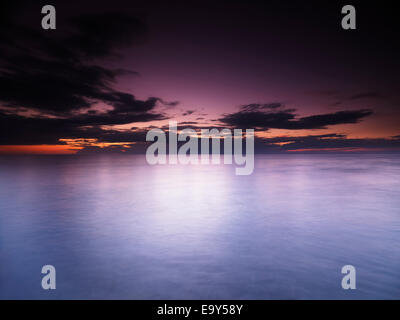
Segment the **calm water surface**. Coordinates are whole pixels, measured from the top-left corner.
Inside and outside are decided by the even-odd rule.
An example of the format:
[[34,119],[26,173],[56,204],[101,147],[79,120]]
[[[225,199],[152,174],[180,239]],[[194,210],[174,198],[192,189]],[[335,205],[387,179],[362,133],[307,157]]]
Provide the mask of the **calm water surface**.
[[[0,298],[5,299],[98,299],[396,299],[400,297],[400,157],[396,155],[365,155],[274,155],[256,156],[255,172],[249,176],[235,176],[233,165],[147,166],[143,156],[114,156],[0,157]],[[55,265],[57,272],[57,289],[52,291],[41,290],[41,267],[46,264]],[[357,267],[357,290],[341,290],[341,267],[348,263]]]

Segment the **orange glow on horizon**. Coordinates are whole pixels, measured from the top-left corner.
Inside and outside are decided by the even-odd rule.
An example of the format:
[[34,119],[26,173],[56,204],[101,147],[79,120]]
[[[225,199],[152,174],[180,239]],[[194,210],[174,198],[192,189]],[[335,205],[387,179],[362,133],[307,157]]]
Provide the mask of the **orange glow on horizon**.
[[98,139],[94,138],[78,138],[74,139],[59,139],[60,142],[64,142],[65,143],[72,148],[81,149],[88,146],[95,147],[104,148],[112,146],[121,146],[125,148],[129,148],[133,145],[137,143],[135,142],[98,142]]
[[128,148],[137,143],[133,142],[115,142],[111,143],[103,142],[98,142],[98,139],[87,139],[81,138],[79,139],[60,139],[58,140],[64,144],[56,145],[0,145],[0,155],[66,155],[70,155],[75,154],[86,147],[95,147],[104,148],[112,146],[120,146],[124,148]]
[[72,148],[68,145],[0,145],[0,154],[14,154],[18,155],[29,154],[36,155],[34,154],[43,155],[62,155],[75,154],[80,148]]

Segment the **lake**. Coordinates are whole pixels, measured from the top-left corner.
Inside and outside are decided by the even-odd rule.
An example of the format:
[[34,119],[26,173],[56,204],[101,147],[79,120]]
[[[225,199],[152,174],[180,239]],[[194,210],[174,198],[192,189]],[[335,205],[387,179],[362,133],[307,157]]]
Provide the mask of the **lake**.
[[[170,165],[148,166],[143,155],[65,156],[0,156],[0,299],[398,299],[400,295],[400,158],[397,154],[285,154],[281,155],[256,155],[253,175],[237,176],[232,165]],[[57,290],[41,289],[42,266],[48,264],[56,268]],[[345,264],[356,267],[356,290],[343,290],[341,269]]]

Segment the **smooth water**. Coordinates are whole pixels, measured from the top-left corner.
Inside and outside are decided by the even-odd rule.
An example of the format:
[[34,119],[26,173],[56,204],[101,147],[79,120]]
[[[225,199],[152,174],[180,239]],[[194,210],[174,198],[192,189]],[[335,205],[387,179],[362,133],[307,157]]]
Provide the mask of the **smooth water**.
[[[148,166],[142,156],[72,156],[0,157],[0,299],[116,299],[399,299],[400,292],[400,157],[396,155],[315,155],[272,155],[256,156],[255,172],[249,176],[236,176],[232,165]],[[41,287],[41,267],[47,264],[54,265],[57,272],[57,289],[44,291]],[[343,290],[341,268],[348,264],[356,266],[356,290]]]

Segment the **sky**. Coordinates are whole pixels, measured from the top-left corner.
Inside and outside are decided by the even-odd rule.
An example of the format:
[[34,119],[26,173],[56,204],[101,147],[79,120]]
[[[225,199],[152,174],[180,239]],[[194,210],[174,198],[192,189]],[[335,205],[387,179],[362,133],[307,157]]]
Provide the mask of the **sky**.
[[180,1],[81,1],[51,1],[57,12],[57,30],[42,30],[41,25],[41,9],[48,1],[4,1],[0,12],[0,154],[144,153],[146,132],[153,127],[165,128],[170,120],[177,120],[180,128],[254,128],[256,133],[256,152],[261,152],[400,151],[400,98],[398,76],[400,70],[398,24],[394,2],[377,3],[352,2],[356,9],[357,30],[342,30],[341,25],[343,2],[291,1],[204,1],[200,2]]

